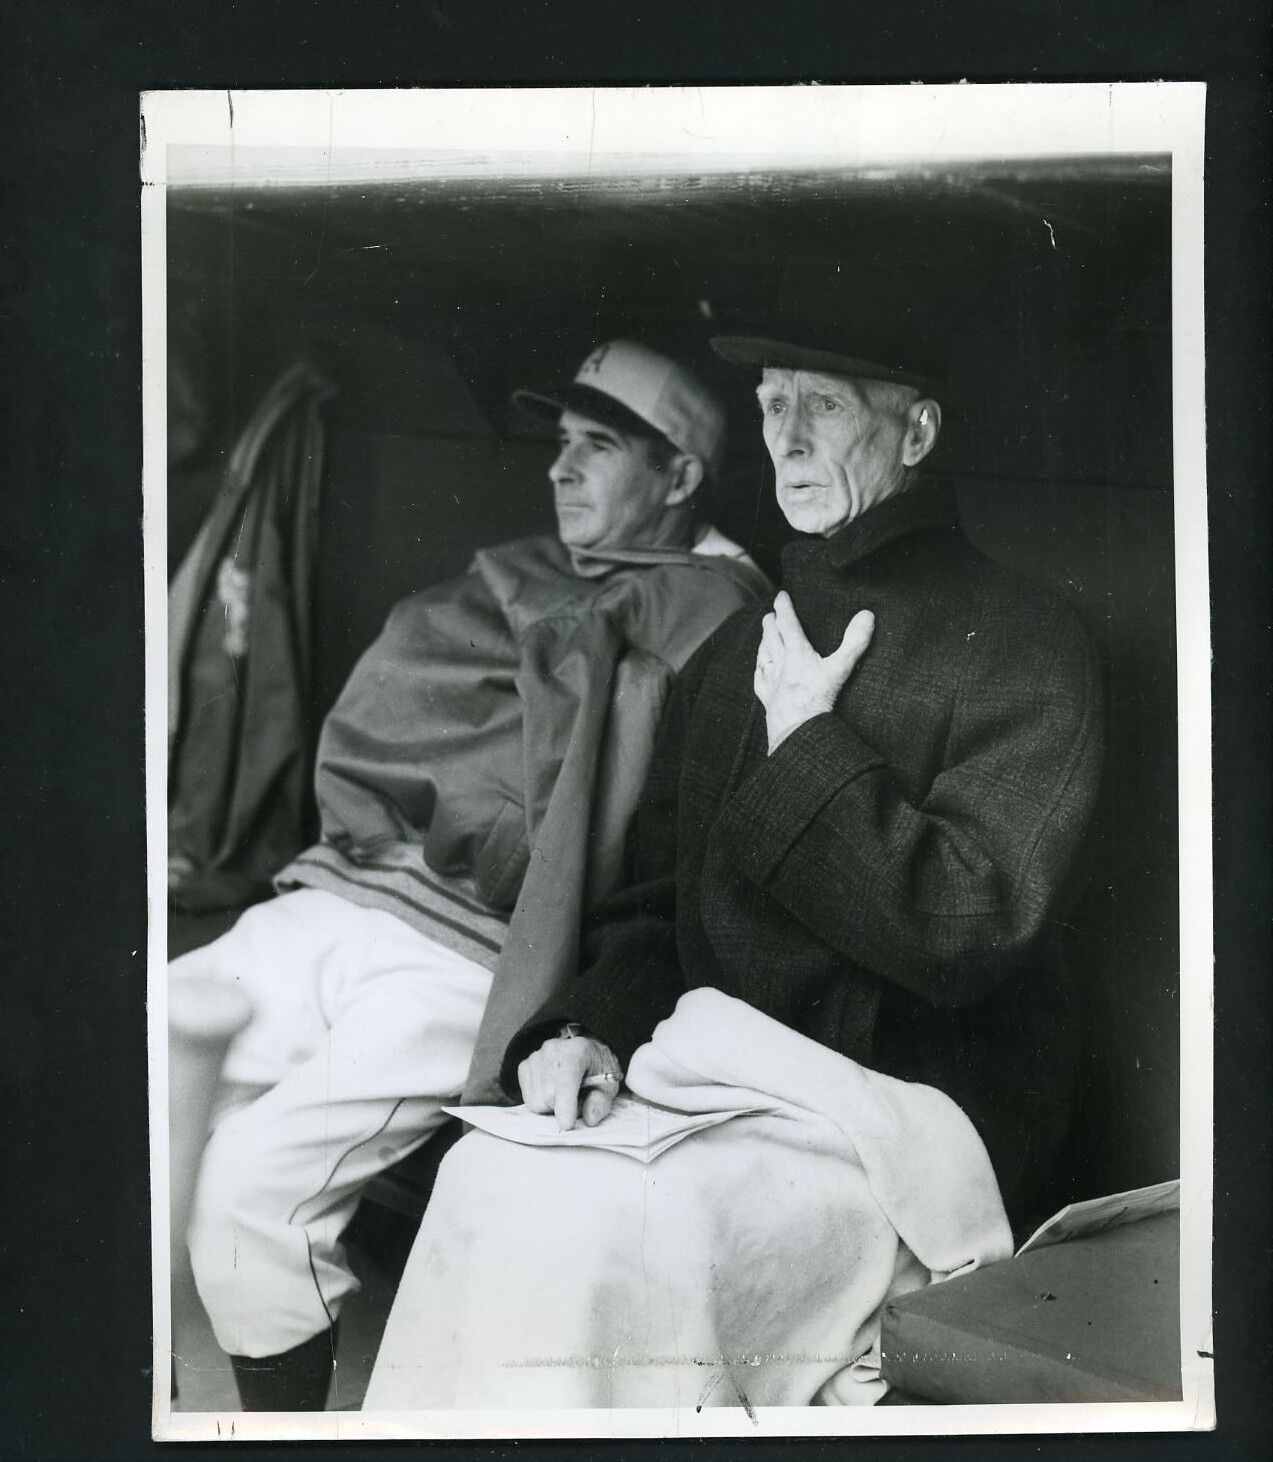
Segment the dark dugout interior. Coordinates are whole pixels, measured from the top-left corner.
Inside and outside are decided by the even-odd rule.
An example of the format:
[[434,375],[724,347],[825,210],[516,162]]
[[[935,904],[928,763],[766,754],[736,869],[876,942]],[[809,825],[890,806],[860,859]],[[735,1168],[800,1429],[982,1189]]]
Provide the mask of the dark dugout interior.
[[567,380],[593,343],[626,334],[678,352],[725,392],[732,416],[731,450],[707,514],[774,573],[787,530],[775,508],[749,380],[714,360],[706,341],[771,309],[791,277],[831,279],[873,306],[918,311],[950,338],[952,361],[943,435],[931,467],[956,483],[968,533],[990,556],[1061,587],[1084,613],[1108,668],[1108,762],[1086,894],[1067,920],[1073,976],[1089,1037],[1083,1097],[1057,1202],[1160,1180],[1178,1174],[1178,868],[1171,373],[1170,160],[1130,159],[926,170],[467,181],[170,189],[167,227],[169,351],[169,562],[178,564],[215,492],[226,453],[264,392],[294,360],[307,360],[331,381],[317,596],[317,717],[322,715],[396,599],[463,569],[475,547],[553,526],[546,477],[552,438],[509,406],[510,391]]

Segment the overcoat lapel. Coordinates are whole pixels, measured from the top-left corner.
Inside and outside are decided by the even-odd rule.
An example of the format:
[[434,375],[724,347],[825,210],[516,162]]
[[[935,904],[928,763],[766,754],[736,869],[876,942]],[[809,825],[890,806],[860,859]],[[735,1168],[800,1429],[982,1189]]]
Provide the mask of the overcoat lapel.
[[[759,642],[762,611],[756,611],[751,629],[723,638],[719,651],[706,671],[692,711],[687,741],[691,763],[681,781],[682,833],[691,833],[690,845],[701,846],[724,801],[762,745],[764,733],[763,714],[753,688],[754,661]],[[712,749],[727,750],[725,755],[709,755]]]

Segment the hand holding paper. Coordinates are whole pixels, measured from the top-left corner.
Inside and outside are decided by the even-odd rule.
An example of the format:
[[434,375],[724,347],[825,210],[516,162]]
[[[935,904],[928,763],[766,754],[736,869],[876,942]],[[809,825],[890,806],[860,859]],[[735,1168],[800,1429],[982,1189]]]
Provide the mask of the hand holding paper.
[[526,1107],[537,1114],[555,1113],[559,1127],[566,1132],[573,1129],[580,1112],[580,1094],[586,1090],[582,1105],[582,1115],[585,1126],[594,1127],[609,1114],[620,1087],[619,1062],[607,1046],[589,1037],[568,1035],[548,1040],[518,1066],[519,1084]]

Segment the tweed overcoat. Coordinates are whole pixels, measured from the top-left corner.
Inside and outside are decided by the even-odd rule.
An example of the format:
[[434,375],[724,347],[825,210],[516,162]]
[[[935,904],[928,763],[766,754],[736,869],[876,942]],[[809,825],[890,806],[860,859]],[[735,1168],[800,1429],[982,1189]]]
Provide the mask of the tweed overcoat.
[[711,637],[677,679],[630,838],[626,886],[599,906],[585,931],[580,973],[525,1025],[506,1051],[502,1082],[515,1095],[517,1063],[563,1020],[579,1021],[625,1063],[687,988],[712,985],[875,1070],[936,1086],[961,1104],[984,1138],[1011,1211],[1050,1164],[1068,1123],[1075,1057],[1069,994],[1053,940],[1073,892],[1073,870],[1098,788],[1103,749],[1102,689],[1098,666],[1078,617],[1060,596],[1021,579],[977,552],[960,529],[953,493],[939,484],[914,488],[867,511],[828,539],[801,538],[783,550],[783,582],[812,646],[827,655],[859,609],[875,612],[875,636],[832,711],[805,722],[770,755],[753,677],[764,606],[739,612]]

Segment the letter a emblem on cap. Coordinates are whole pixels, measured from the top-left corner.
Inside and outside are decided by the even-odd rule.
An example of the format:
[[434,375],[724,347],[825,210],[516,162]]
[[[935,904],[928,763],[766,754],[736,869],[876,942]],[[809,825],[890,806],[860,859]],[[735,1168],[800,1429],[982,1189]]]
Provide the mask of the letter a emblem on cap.
[[593,351],[584,363],[579,372],[577,378],[590,374],[599,374],[602,363],[609,350],[609,343],[599,346]]

